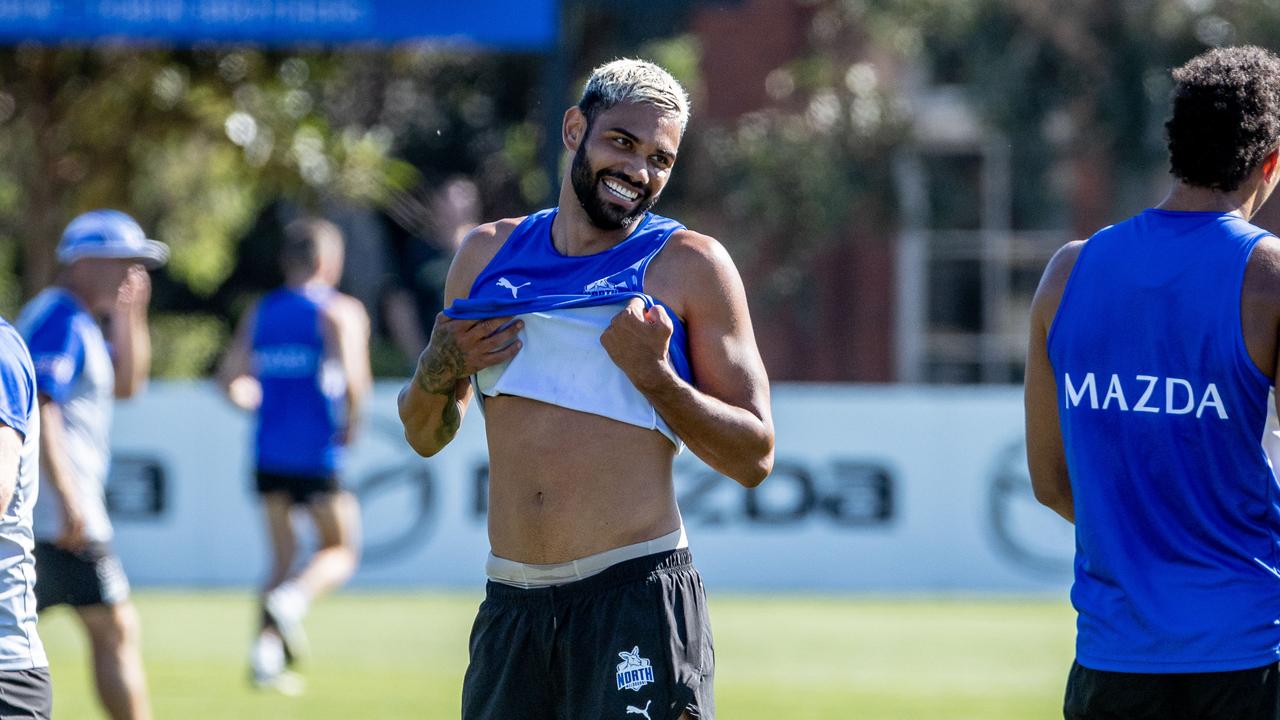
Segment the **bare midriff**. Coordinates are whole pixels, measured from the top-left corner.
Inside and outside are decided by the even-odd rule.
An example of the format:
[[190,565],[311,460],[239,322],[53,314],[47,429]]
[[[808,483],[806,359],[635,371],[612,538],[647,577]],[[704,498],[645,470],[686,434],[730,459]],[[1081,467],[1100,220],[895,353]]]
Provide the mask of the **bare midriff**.
[[524,398],[503,395],[484,399],[490,462],[488,530],[493,554],[505,559],[532,564],[561,563],[662,536],[679,528],[680,520],[672,483],[673,444],[661,433],[590,414]]

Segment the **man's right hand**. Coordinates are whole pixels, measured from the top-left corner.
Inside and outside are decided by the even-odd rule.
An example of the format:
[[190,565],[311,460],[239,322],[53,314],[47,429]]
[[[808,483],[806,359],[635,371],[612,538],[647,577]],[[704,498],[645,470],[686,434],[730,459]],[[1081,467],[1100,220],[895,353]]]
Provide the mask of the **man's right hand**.
[[512,317],[501,317],[476,321],[450,318],[442,312],[437,315],[428,346],[419,357],[414,382],[424,392],[441,395],[449,395],[454,391],[457,381],[475,373],[479,370],[505,362],[515,356],[522,345],[517,336],[525,323]]
[[63,527],[61,535],[55,540],[55,544],[59,547],[70,552],[77,552],[83,549],[87,544],[88,540],[85,534],[86,527],[84,515],[76,505],[63,504]]

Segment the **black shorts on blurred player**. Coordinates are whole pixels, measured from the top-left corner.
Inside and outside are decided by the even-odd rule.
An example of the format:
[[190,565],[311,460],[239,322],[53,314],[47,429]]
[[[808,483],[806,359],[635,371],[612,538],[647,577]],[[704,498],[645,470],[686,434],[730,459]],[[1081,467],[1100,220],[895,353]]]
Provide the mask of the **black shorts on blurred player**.
[[341,492],[341,485],[336,475],[297,475],[271,472],[258,470],[256,474],[256,490],[259,495],[283,492],[288,494],[294,504],[308,504],[314,497]]
[[119,560],[104,543],[91,543],[77,552],[70,552],[52,543],[38,541],[35,546],[36,576],[35,592],[38,612],[57,605],[67,604],[73,607],[117,604],[129,598],[129,584]]
[[470,662],[463,685],[463,720],[549,720],[639,717],[651,720],[673,720],[686,711],[694,718],[713,720],[713,646],[702,583],[686,548],[624,561],[588,578],[554,587],[523,589],[490,581],[470,637]]
[[1280,720],[1280,665],[1273,663],[1262,667],[1237,671],[1196,673],[1152,674],[1099,671],[1083,667],[1078,662],[1073,664],[1069,677],[1064,705],[1064,719],[1069,720]]

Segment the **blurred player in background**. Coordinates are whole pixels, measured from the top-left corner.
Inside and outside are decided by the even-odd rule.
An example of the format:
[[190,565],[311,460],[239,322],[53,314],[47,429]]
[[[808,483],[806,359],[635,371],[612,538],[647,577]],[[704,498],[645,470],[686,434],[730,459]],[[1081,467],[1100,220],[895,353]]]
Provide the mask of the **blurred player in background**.
[[[324,220],[300,219],[287,225],[281,259],[286,285],[266,296],[246,314],[218,371],[219,382],[234,405],[257,413],[256,446],[256,489],[263,503],[271,547],[271,570],[262,595],[263,619],[250,655],[254,684],[291,693],[301,690],[299,678],[285,668],[306,650],[302,620],[312,601],[346,582],[356,570],[359,557],[359,510],[355,497],[342,489],[339,478],[346,449],[359,423],[361,406],[371,387],[368,316],[360,302],[335,290],[343,266],[343,239],[337,227]],[[298,538],[291,519],[293,507],[305,507],[317,531],[318,548],[295,572]]]
[[439,316],[413,379],[400,394],[399,408],[409,445],[425,456],[440,451],[455,435],[475,389],[485,411],[490,456],[488,588],[471,636],[462,713],[467,720],[638,717],[653,719],[714,718],[712,641],[701,580],[692,563],[673,487],[672,460],[684,443],[711,467],[749,487],[761,483],[773,465],[773,435],[768,386],[738,272],[721,244],[650,211],[670,177],[689,112],[687,93],[665,70],[644,61],[618,60],[595,70],[578,105],[565,113],[562,140],[574,159],[562,182],[558,208],[481,225],[465,238],[445,283],[447,311]]
[[0,317],[0,510],[0,628],[0,714],[0,718],[51,718],[52,689],[46,654],[37,631],[34,558],[33,505],[37,502],[40,422],[35,372],[26,345],[13,327]]
[[23,308],[18,323],[34,358],[41,409],[42,493],[35,514],[36,555],[39,572],[36,594],[40,611],[65,603],[74,608],[89,633],[97,691],[110,716],[119,720],[151,717],[141,654],[139,621],[129,598],[129,586],[121,564],[108,545],[114,532],[107,514],[104,490],[110,464],[110,431],[114,398],[132,398],[145,388],[151,361],[148,316],[151,284],[146,269],[159,267],[167,261],[168,251],[164,245],[148,239],[134,219],[116,210],[98,210],[78,216],[66,228],[56,251],[61,267],[54,285],[38,294]]
[[1280,488],[1261,447],[1269,394],[1280,373],[1280,240],[1248,222],[1280,181],[1280,57],[1254,47],[1211,50],[1175,70],[1172,115],[1166,125],[1174,187],[1159,206],[1062,248],[1048,265],[1033,304],[1026,387],[1028,461],[1037,498],[1076,525],[1077,550],[1072,601],[1078,613],[1077,655],[1066,686],[1065,718],[1181,718],[1241,720],[1280,718]]

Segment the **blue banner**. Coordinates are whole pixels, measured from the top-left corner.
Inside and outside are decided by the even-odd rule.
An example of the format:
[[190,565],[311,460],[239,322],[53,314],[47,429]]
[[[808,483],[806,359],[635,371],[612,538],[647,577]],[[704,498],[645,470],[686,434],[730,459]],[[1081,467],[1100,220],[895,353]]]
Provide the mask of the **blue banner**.
[[0,0],[0,42],[123,41],[190,44],[202,42],[257,43],[271,45],[428,42],[520,50],[540,50],[554,46],[557,38],[558,0],[7,0]]

